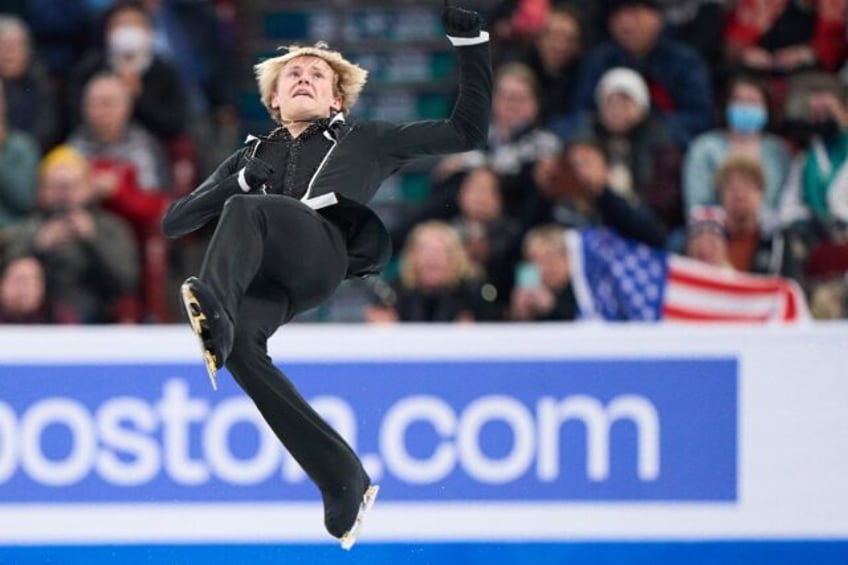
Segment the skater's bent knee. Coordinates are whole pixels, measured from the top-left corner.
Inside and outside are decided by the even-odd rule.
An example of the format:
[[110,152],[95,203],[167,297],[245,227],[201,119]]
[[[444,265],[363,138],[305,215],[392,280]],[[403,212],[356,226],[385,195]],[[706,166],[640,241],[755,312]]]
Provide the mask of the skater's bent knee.
[[249,209],[256,197],[245,194],[236,194],[227,198],[224,205],[224,211],[229,211]]
[[226,363],[227,368],[232,372],[240,372],[258,364],[269,362],[265,348],[261,346],[253,340],[247,339],[240,339],[238,334],[234,340],[233,347]]

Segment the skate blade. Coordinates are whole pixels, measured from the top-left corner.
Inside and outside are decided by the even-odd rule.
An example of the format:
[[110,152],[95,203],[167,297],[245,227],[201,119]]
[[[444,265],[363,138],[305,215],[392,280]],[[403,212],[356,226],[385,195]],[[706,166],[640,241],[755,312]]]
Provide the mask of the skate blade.
[[181,294],[183,305],[191,325],[192,330],[198,338],[205,365],[213,390],[217,390],[217,367],[215,355],[204,346],[202,335],[202,327],[201,322],[207,319],[200,309],[200,305],[193,292],[188,284],[181,285]]
[[215,356],[210,352],[204,348],[201,343],[201,346],[206,367],[210,382],[213,390],[217,391],[217,366]]
[[355,521],[351,529],[340,538],[340,543],[343,550],[350,550],[355,543],[360,532],[365,518],[367,514],[374,504],[380,487],[376,485],[372,485],[365,492]]

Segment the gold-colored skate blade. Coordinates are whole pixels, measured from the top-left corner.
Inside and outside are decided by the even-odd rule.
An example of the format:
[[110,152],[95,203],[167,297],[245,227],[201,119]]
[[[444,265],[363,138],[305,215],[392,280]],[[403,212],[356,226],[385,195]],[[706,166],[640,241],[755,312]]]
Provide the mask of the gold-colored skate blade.
[[342,549],[346,550],[350,550],[355,543],[360,532],[365,518],[367,514],[374,504],[380,487],[376,485],[372,485],[365,492],[358,512],[354,523],[349,531],[342,535],[340,542]]
[[192,330],[198,338],[205,365],[213,390],[217,390],[217,367],[216,358],[213,352],[206,348],[202,336],[202,327],[201,322],[207,319],[200,309],[199,302],[188,284],[184,283],[181,287],[181,296],[184,308],[189,319]]

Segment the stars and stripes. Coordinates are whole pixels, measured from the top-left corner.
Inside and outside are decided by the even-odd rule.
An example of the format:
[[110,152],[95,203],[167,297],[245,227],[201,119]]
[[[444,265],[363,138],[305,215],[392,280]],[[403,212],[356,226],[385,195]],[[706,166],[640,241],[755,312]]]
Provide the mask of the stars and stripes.
[[745,274],[723,269],[627,240],[603,227],[568,232],[567,241],[572,272],[572,280],[582,317],[588,319],[651,321],[663,320],[740,322],[759,323],[775,321],[792,322],[809,318],[804,297],[799,285],[790,279]]

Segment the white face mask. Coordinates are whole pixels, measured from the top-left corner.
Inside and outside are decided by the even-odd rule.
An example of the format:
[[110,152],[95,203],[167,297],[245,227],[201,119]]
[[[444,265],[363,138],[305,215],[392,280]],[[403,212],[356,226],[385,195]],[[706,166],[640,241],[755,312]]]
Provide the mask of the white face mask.
[[108,35],[108,46],[111,58],[113,61],[134,66],[137,70],[141,70],[147,66],[152,56],[152,37],[145,28],[134,25],[125,25],[115,29]]

